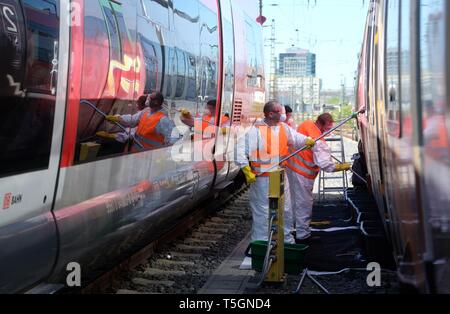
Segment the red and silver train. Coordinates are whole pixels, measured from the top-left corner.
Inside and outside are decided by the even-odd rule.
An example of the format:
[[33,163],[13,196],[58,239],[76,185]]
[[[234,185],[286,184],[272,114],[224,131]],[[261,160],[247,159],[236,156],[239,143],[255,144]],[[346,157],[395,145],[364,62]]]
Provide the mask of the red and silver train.
[[392,242],[397,263],[399,277],[404,286],[422,292],[450,293],[450,104],[449,99],[450,85],[450,2],[443,0],[371,0],[360,58],[357,85],[357,104],[359,108],[367,107],[366,115],[359,117],[360,131],[372,190],[385,223],[386,230]]
[[[193,130],[180,122],[180,108],[189,109],[192,114],[201,116],[208,100],[217,99],[216,125],[222,127],[219,117],[230,117],[232,122],[228,127],[237,127],[258,117],[262,111],[265,94],[261,26],[254,21],[258,14],[256,1],[218,0],[2,0],[0,4],[0,49],[2,56],[0,67],[0,94],[2,110],[0,131],[0,293],[47,291],[48,284],[65,285],[70,263],[79,263],[83,282],[87,281],[161,234],[214,190],[224,187],[235,178],[239,170],[233,162],[226,162],[226,156],[232,149],[231,132],[217,132],[216,136],[200,140],[199,148],[209,147],[215,153],[212,159],[173,158],[176,156],[191,156]],[[176,126],[172,133],[175,145],[132,154],[129,144],[96,137],[97,131],[123,132],[106,122],[103,114],[130,114],[136,112],[135,102],[140,96],[154,91],[161,91],[165,98],[165,109]]]

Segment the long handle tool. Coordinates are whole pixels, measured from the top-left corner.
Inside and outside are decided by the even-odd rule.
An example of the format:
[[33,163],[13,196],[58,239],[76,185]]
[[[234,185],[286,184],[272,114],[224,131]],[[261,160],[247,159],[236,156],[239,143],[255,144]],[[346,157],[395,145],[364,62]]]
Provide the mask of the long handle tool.
[[[352,119],[357,118],[358,115],[361,114],[365,113],[365,108],[364,108],[359,111],[353,114],[331,129],[323,134],[315,140],[316,142],[327,136],[333,132],[340,128]],[[302,151],[307,149],[310,148],[306,145],[284,158],[276,165],[275,165],[259,175],[257,176],[262,176],[262,175],[271,171],[279,166],[279,165],[288,160]]]
[[[351,169],[348,170],[351,171],[351,172],[365,183],[367,184],[367,181],[361,176],[357,173]],[[340,160],[333,156],[331,156],[334,160],[341,164],[343,163]]]
[[[107,114],[106,114],[95,106],[95,105],[90,102],[86,100],[81,100],[80,102],[81,104],[85,104],[89,106],[102,116],[106,118],[107,116]],[[110,122],[117,126],[125,132],[128,133],[128,130],[118,122]],[[131,136],[136,143],[140,148],[144,148],[144,146],[130,133]]]

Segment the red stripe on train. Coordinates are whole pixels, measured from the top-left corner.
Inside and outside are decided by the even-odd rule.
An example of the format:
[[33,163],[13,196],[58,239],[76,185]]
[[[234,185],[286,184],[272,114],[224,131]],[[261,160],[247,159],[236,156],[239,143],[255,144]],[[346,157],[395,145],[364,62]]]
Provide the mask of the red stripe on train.
[[60,167],[64,168],[73,165],[75,153],[78,122],[81,87],[81,76],[83,60],[84,26],[84,11],[83,0],[74,0],[72,1],[75,14],[72,14],[72,23],[74,23],[71,27],[70,54],[70,64],[69,69],[67,103],[63,141],[63,146]]
[[218,80],[217,99],[216,103],[221,105],[216,105],[216,114],[217,119],[215,120],[218,127],[223,121],[220,121],[221,117],[220,110],[221,112],[222,102],[223,79],[223,43],[222,16],[222,12],[219,0],[216,0],[217,7],[218,27],[218,32],[219,40],[218,38],[219,48],[219,59],[218,66],[219,64],[218,75]]

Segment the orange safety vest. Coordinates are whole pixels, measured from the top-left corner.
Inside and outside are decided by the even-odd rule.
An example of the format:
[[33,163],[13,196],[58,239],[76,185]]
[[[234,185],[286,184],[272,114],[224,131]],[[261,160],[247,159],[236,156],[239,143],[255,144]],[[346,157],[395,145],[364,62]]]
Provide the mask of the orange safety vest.
[[[201,130],[199,127],[200,123],[196,122],[194,127],[194,131],[196,138],[200,138],[205,139],[213,138],[214,133],[209,130],[206,129],[209,127],[213,127],[215,132],[215,116],[208,115],[207,115],[202,116],[201,126]],[[229,118],[225,116],[222,116],[222,125],[225,125],[229,120]]]
[[160,111],[152,114],[150,112],[144,113],[142,115],[136,132],[135,137],[144,147],[143,149],[138,145],[135,142],[132,149],[134,151],[139,151],[149,149],[153,149],[160,148],[164,146],[165,137],[161,134],[157,133],[156,128],[161,119],[167,115]]
[[294,120],[292,119],[289,120],[285,123],[290,126],[292,128],[296,129],[297,126]]
[[[261,125],[257,126],[263,139],[263,144],[258,144],[258,148],[250,154],[250,166],[254,174],[267,177],[271,174],[266,171],[277,165],[281,159],[288,156],[288,140],[285,127],[281,124],[279,124],[280,129],[278,137],[273,134],[273,130],[268,125]],[[278,140],[278,149],[273,150],[277,146],[276,140]]]
[[[320,169],[314,162],[313,150],[309,149],[310,150],[305,150],[299,153],[288,160],[287,167],[297,173],[309,179],[315,180],[320,171]],[[298,128],[297,132],[314,139],[319,138],[322,134],[314,122],[309,120],[302,123]],[[295,151],[290,151],[291,154]],[[324,139],[321,140],[324,141]]]
[[430,126],[430,122],[436,124],[437,124],[436,128],[439,135],[432,138],[425,144],[425,148],[428,154],[438,160],[444,159],[449,157],[449,139],[445,123],[445,115],[440,115],[438,116],[434,116],[432,120],[425,121],[424,125],[424,129]]

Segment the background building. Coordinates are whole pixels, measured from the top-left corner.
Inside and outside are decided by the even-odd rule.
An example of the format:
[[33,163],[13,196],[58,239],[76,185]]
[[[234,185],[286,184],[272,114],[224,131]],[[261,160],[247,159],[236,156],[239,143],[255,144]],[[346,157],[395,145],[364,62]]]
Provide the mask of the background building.
[[306,50],[301,49],[297,48],[292,48],[294,49],[290,49],[285,53],[281,53],[279,56],[279,67],[278,76],[287,77],[316,77],[316,55]]
[[284,105],[289,105],[297,115],[299,119],[303,118],[305,116],[313,115],[314,113],[320,105],[320,93],[322,81],[318,78],[314,77],[279,77],[276,79],[277,91],[277,99]]
[[291,106],[294,112],[294,117],[298,122],[314,114],[320,106],[320,93],[322,85],[322,80],[316,77],[316,55],[306,50],[298,48],[293,48],[284,53],[280,53],[277,74],[274,79],[275,93],[275,99],[279,100],[282,104]]

